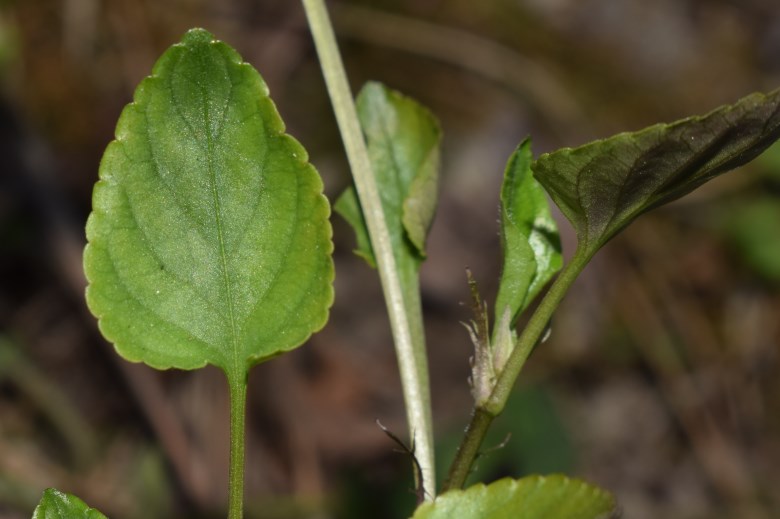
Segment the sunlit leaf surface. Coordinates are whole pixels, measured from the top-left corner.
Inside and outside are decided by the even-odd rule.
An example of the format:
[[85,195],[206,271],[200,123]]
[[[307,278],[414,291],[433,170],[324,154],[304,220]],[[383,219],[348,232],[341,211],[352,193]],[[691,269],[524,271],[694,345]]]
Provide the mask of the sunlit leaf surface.
[[85,504],[82,500],[77,497],[52,488],[45,490],[41,499],[33,514],[32,519],[106,519],[106,516]]
[[489,485],[477,484],[465,490],[450,491],[437,497],[435,501],[421,505],[411,519],[607,519],[615,517],[616,509],[614,498],[605,491],[577,480],[558,475],[551,476],[530,476],[519,480],[503,479]]
[[332,299],[333,268],[329,206],[322,193],[322,183],[302,146],[287,134],[260,75],[233,50],[204,30],[194,29],[161,56],[150,75],[137,88],[133,102],[124,109],[116,128],[116,138],[105,151],[93,197],[93,211],[88,220],[84,264],[89,283],[86,302],[100,322],[101,331],[124,357],[156,367],[192,369],[208,363],[239,374],[253,364],[296,346],[324,325]]

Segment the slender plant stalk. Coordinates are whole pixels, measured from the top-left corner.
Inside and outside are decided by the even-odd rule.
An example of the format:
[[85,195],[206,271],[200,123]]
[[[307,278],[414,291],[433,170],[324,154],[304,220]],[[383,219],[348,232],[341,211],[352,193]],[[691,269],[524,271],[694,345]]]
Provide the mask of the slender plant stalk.
[[230,407],[230,445],[229,478],[229,506],[228,519],[243,519],[243,496],[245,453],[245,417],[247,388],[246,373],[232,373],[228,375]]
[[441,491],[463,488],[488,429],[494,418],[502,412],[526,360],[546,329],[551,317],[566,293],[592,256],[592,253],[578,251],[552,284],[520,335],[503,371],[501,372],[490,396],[484,405],[474,409],[471,422],[467,428]]
[[357,193],[360,200],[370,237],[385,298],[394,339],[407,412],[407,418],[415,453],[422,477],[422,490],[426,500],[432,500],[435,496],[435,478],[432,423],[426,354],[421,330],[413,331],[410,325],[416,319],[407,314],[403,289],[393,253],[389,234],[376,182],[372,170],[354,103],[329,17],[323,0],[303,0],[308,20],[351,168]]
[[463,487],[471,471],[471,468],[479,453],[479,449],[483,442],[489,427],[495,417],[484,410],[476,407],[473,411],[471,420],[464,434],[464,438],[458,449],[454,460],[442,488],[442,492],[453,489],[458,489]]

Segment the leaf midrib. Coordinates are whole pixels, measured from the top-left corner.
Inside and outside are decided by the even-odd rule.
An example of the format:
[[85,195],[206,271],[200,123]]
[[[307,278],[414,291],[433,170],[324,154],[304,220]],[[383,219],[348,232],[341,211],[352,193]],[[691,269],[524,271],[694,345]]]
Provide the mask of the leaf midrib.
[[[219,247],[220,264],[225,292],[229,320],[232,364],[230,367],[233,374],[237,376],[241,373],[239,351],[239,340],[236,323],[232,283],[230,281],[225,243],[220,200],[217,185],[217,174],[213,160],[214,152],[214,143],[212,137],[210,125],[210,115],[207,102],[208,92],[202,83],[197,85],[201,92],[202,107],[207,145],[207,167],[211,187],[216,229]],[[225,115],[229,108],[225,107]],[[206,69],[203,63],[202,70]],[[203,59],[201,54],[199,59]]]

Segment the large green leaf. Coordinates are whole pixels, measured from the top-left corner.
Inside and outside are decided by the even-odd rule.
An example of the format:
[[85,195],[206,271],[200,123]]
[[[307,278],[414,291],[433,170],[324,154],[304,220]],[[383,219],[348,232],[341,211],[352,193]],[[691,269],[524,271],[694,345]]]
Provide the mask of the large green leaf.
[[495,308],[495,321],[500,322],[504,313],[509,312],[510,322],[514,322],[521,311],[527,306],[562,265],[561,247],[556,224],[550,213],[550,209],[544,190],[533,177],[531,171],[532,156],[530,139],[525,139],[510,158],[506,167],[501,193],[501,236],[503,252],[503,266]]
[[[425,241],[436,209],[439,159],[440,129],[437,121],[429,111],[413,100],[376,82],[368,82],[357,96],[357,110],[365,137],[372,166],[380,192],[384,212],[397,261],[403,266],[409,264],[416,268],[425,257]],[[335,204],[335,210],[345,218],[356,231],[358,246],[357,253],[374,266],[374,259],[368,233],[354,188],[349,188]]]
[[581,481],[557,475],[551,476],[531,476],[518,480],[506,478],[488,485],[478,484],[464,490],[454,490],[438,496],[434,502],[425,503],[417,509],[412,519],[606,519],[616,516],[616,507],[614,499],[609,493]]
[[88,280],[87,301],[103,332],[123,357],[159,368],[194,369],[209,363],[239,375],[258,362],[299,345],[325,324],[332,299],[333,268],[329,204],[322,194],[322,182],[301,145],[288,135],[260,75],[227,45],[216,40],[205,30],[194,29],[161,56],[151,75],[140,83],[132,102],[122,112],[113,141],[104,154],[93,196],[93,211],[88,220],[84,264]]
[[693,117],[668,124],[658,124],[634,133],[624,133],[573,149],[566,148],[540,157],[532,166],[535,175],[576,229],[581,251],[590,255],[641,213],[682,196],[714,177],[750,161],[780,137],[780,89],[768,94],[752,94],[731,105],[721,107],[706,115]]
[[33,514],[32,519],[106,519],[106,516],[85,504],[82,500],[77,497],[52,488],[45,490],[41,499]]

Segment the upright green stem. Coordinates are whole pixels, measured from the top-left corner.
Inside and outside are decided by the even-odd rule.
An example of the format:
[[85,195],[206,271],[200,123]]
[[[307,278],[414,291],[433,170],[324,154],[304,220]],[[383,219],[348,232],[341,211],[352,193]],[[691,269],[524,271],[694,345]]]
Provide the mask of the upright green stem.
[[463,487],[471,471],[472,466],[479,453],[480,448],[490,425],[495,417],[491,415],[483,409],[476,407],[473,411],[471,420],[464,434],[464,438],[457,451],[455,458],[442,488],[442,492]]
[[578,251],[562,271],[543,298],[523,330],[505,367],[500,374],[492,392],[486,403],[482,406],[474,409],[472,418],[452,464],[442,491],[460,488],[464,486],[488,429],[494,418],[502,412],[525,362],[547,327],[551,317],[571,285],[591,258],[593,254],[586,251]]
[[229,482],[229,519],[243,519],[243,497],[245,450],[245,417],[247,384],[245,371],[244,373],[232,373],[227,375],[229,387],[230,409],[230,449]]
[[393,252],[381,201],[352,96],[327,11],[323,0],[303,0],[308,20],[351,168],[357,193],[360,200],[370,237],[384,293],[395,344],[407,412],[407,417],[415,454],[421,470],[423,495],[429,500],[435,496],[435,478],[432,423],[426,356],[421,331],[414,333],[410,325],[416,318],[408,315],[404,301],[404,293]]

